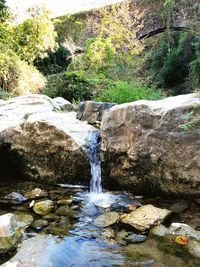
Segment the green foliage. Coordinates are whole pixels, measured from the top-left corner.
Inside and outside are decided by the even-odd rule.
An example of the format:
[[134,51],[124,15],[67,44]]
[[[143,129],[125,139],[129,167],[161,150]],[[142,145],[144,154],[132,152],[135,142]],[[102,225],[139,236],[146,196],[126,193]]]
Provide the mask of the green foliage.
[[11,50],[6,51],[0,47],[0,87],[4,90],[5,94],[7,94],[6,92],[10,93],[13,95],[20,95],[30,93],[37,93],[42,89],[40,88],[44,87],[45,81],[44,77],[33,66],[29,65],[24,61],[23,61]]
[[54,21],[55,29],[58,34],[58,41],[61,45],[62,42],[65,42],[66,39],[72,38],[75,43],[79,45],[80,45],[84,42],[85,38],[84,37],[84,33],[86,29],[86,26],[89,15],[89,12],[80,12],[80,13],[64,16],[54,19]]
[[66,71],[66,69],[70,62],[70,53],[67,49],[60,45],[58,49],[54,52],[52,52],[48,53],[48,56],[42,59],[39,59],[35,60],[34,64],[40,72],[41,72],[45,75],[49,75]]
[[109,88],[101,93],[98,97],[94,98],[94,100],[102,102],[111,102],[120,104],[124,103],[131,102],[142,99],[153,100],[157,100],[162,98],[162,96],[161,92],[154,90],[156,89],[151,89],[144,85],[142,85],[135,83],[129,83],[121,81],[117,81],[112,84]]
[[105,79],[101,77],[97,77],[93,76],[89,77],[86,73],[76,71],[78,72],[67,72],[48,76],[46,86],[42,92],[50,97],[55,97],[60,96],[70,101],[89,100],[93,95],[97,94],[98,90],[101,90],[101,88],[107,85],[104,85],[109,82]]
[[43,58],[47,56],[47,52],[54,51],[56,44],[55,40],[56,34],[54,31],[54,27],[53,23],[50,18],[48,10],[36,6],[30,9],[29,9],[28,13],[30,18],[25,20],[25,21],[15,27],[14,32],[16,41],[13,49],[17,55],[19,55],[21,59],[31,63],[38,58]]
[[0,88],[0,99],[6,100],[12,97],[12,94],[11,94]]
[[[179,94],[189,92],[194,88],[193,84],[190,78],[194,77],[194,73],[198,70],[196,68],[197,63],[194,70],[192,63],[195,58],[195,52],[193,44],[194,36],[188,33],[183,33],[175,32],[170,34],[170,39],[167,32],[157,37],[154,42],[153,47],[151,45],[149,48],[150,53],[147,62],[148,69],[151,69],[152,81],[154,84],[155,82],[157,86],[164,89],[172,94]],[[193,68],[193,75],[191,72]]]

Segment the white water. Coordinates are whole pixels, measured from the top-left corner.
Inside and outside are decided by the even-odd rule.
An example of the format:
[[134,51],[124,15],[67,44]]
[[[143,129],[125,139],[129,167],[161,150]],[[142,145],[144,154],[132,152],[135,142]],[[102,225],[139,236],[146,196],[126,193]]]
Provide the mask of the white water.
[[96,132],[92,133],[89,139],[89,145],[88,154],[90,161],[91,171],[90,190],[91,193],[99,194],[102,192],[101,177],[101,173],[100,154],[99,152],[100,148],[100,136],[99,132]]

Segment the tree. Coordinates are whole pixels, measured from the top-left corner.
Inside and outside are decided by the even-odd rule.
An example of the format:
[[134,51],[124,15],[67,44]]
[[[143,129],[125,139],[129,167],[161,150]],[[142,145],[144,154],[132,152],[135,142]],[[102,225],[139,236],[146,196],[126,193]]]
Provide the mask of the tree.
[[48,10],[43,7],[41,8],[36,6],[28,10],[29,18],[22,23],[16,26],[14,32],[15,37],[16,41],[13,50],[19,55],[21,59],[26,61],[29,63],[33,63],[34,60],[38,58],[43,58],[47,56],[47,52],[53,52],[56,47],[56,43],[55,39],[56,35],[53,23],[50,18],[50,14]]

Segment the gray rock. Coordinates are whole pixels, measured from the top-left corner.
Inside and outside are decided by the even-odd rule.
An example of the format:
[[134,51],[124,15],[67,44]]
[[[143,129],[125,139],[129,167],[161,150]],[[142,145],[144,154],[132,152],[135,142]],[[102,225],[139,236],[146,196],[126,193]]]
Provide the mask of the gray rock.
[[[52,260],[51,256],[54,252],[53,251],[58,254],[58,249],[56,244],[57,240],[58,239],[50,235],[45,235],[47,236],[37,236],[24,241],[21,245],[20,249],[14,257],[4,264],[3,263],[2,267],[14,266],[13,265],[18,267],[18,266],[22,267],[23,266],[33,266],[44,267],[53,266],[52,264]],[[56,255],[54,254],[54,256],[58,256]],[[59,263],[59,258],[58,261]]]
[[77,212],[69,207],[70,206],[62,206],[60,207],[56,210],[56,214],[63,216],[72,217],[77,217]]
[[183,200],[180,201],[176,203],[171,206],[170,206],[169,210],[170,210],[175,213],[180,213],[182,212],[189,207],[189,205],[187,201]]
[[73,106],[70,102],[65,99],[61,97],[57,97],[53,99],[52,98],[52,102],[59,106],[59,108],[63,111],[69,111],[73,110]]
[[17,223],[17,227],[19,228],[21,227],[25,227],[31,225],[31,223],[32,223],[34,219],[33,216],[27,213],[23,212],[15,211],[17,212],[12,213],[15,215]]
[[194,238],[196,240],[200,241],[200,231],[197,231],[190,226],[186,224],[180,223],[172,223],[169,228],[168,230],[168,234],[173,235],[189,237]]
[[15,202],[21,203],[25,201],[27,199],[19,193],[17,192],[13,192],[11,193],[7,194],[9,195],[4,196],[4,198],[12,201],[17,201]]
[[126,224],[128,224],[132,226],[136,229],[140,231],[144,231],[148,230],[153,227],[153,226],[158,225],[163,221],[164,221],[167,216],[172,212],[166,209],[162,209],[155,207],[152,205],[145,205],[133,211],[129,214],[125,214],[121,216],[121,221]]
[[45,197],[47,196],[47,192],[39,188],[36,188],[30,191],[25,194],[25,197],[28,198],[32,199],[40,197]]
[[40,215],[45,215],[51,212],[54,208],[54,202],[51,200],[46,200],[38,202],[33,206],[33,208],[34,212]]
[[94,222],[94,225],[100,227],[107,227],[114,224],[119,221],[119,219],[120,217],[118,213],[114,212],[107,212],[97,217]]
[[11,236],[14,234],[17,227],[17,223],[15,215],[11,213],[7,213],[5,214],[0,216],[0,237],[4,237]]
[[187,245],[187,250],[188,248],[189,253],[195,257],[200,259],[200,242],[191,240]]
[[150,234],[157,236],[164,236],[168,235],[179,236],[183,236],[194,239],[197,241],[200,241],[200,231],[198,231],[194,229],[190,226],[186,224],[180,223],[172,223],[169,228],[166,227],[162,225],[157,226],[153,228],[150,232]]
[[157,226],[156,226],[151,229],[150,234],[155,235],[153,236],[163,237],[167,235],[168,233],[168,228],[161,224]]
[[200,122],[199,110],[200,98],[196,97],[196,94],[190,94],[171,97],[162,100],[154,101],[143,100],[115,106],[104,113],[101,126],[103,164],[106,168],[106,173],[104,181],[112,190],[115,184],[136,194],[144,194],[165,193],[169,195],[175,193],[178,195],[189,195],[193,197],[200,195],[200,141],[200,130],[199,126]]
[[19,230],[17,230],[17,222],[15,217],[14,214],[10,213],[8,213],[1,216],[0,217],[0,253],[6,253],[15,248],[20,241],[21,237],[21,231]]
[[43,228],[47,226],[48,225],[48,221],[46,220],[38,219],[40,220],[35,220],[31,225],[32,227],[38,230]]
[[94,124],[98,121],[100,122],[102,119],[103,113],[110,108],[116,104],[103,102],[85,101],[87,102],[81,102],[78,108],[77,115],[77,119],[78,119],[82,121],[86,121],[90,124]]
[[88,138],[92,133],[97,131],[94,127],[75,119],[75,112],[61,113],[54,110],[59,110],[59,106],[53,103],[51,99],[42,95],[31,95],[33,96],[19,97],[9,100],[6,105],[0,107],[0,138],[9,150],[4,152],[17,159],[20,165],[20,171],[22,175],[28,179],[44,182],[53,183],[74,183],[74,179],[78,179],[82,182],[88,182],[88,178],[90,174],[90,166],[86,151],[88,147]]
[[125,240],[129,243],[141,243],[147,240],[147,236],[138,234],[132,234],[125,238]]
[[108,227],[109,228],[105,228],[102,233],[102,236],[106,238],[115,238],[116,234],[114,230],[112,228]]

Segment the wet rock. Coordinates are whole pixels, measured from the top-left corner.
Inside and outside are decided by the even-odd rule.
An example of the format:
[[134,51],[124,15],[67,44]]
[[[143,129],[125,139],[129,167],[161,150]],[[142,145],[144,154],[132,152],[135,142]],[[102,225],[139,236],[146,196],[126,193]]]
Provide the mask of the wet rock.
[[182,212],[189,207],[189,205],[187,201],[183,200],[180,201],[176,203],[171,206],[170,206],[169,210],[170,210],[175,213],[180,213]]
[[1,215],[0,218],[0,237],[4,237],[13,235],[17,227],[17,223],[15,215],[11,213],[6,213],[8,214]]
[[200,241],[200,231],[197,231],[190,226],[186,224],[180,223],[172,223],[169,228],[165,227],[166,226],[161,225],[154,227],[150,232],[150,234],[157,236],[165,236],[169,235],[178,236],[182,236],[192,238],[198,241]]
[[94,225],[100,227],[107,227],[114,224],[119,221],[119,219],[120,217],[118,213],[114,212],[107,212],[97,217],[94,222]]
[[127,245],[125,244],[127,243],[125,239],[126,239],[126,237],[130,234],[126,231],[124,230],[120,230],[122,231],[117,232],[116,238],[115,239],[116,243],[123,245]]
[[41,217],[45,220],[54,221],[57,221],[60,217],[60,216],[54,213],[49,213]]
[[39,188],[36,188],[30,191],[25,194],[25,197],[29,199],[30,197],[30,199],[34,199],[40,197],[47,197],[47,192]]
[[109,228],[105,228],[102,233],[102,236],[106,238],[115,238],[116,234],[114,230],[112,228],[108,227]]
[[[59,254],[59,250],[56,244],[57,244],[57,238],[50,235],[42,236],[37,236],[24,241],[23,242],[20,249],[15,256],[6,263],[2,265],[2,267],[15,266],[19,267],[26,266],[53,266],[52,255],[57,258],[57,254]],[[61,259],[60,261],[58,256],[57,262],[59,266],[62,266],[62,261]]]
[[52,98],[52,102],[59,106],[60,110],[65,111],[69,111],[73,110],[73,106],[70,102],[65,99],[61,97],[57,97],[53,99]]
[[31,224],[31,228],[32,227],[38,230],[43,228],[47,226],[48,225],[48,221],[46,220],[38,219],[40,220],[36,220]]
[[1,216],[0,217],[0,253],[6,253],[14,249],[15,249],[21,238],[21,231],[17,230],[17,222],[15,217],[14,214],[10,213],[8,213]]
[[29,213],[20,212],[16,211],[18,212],[14,212],[14,214],[16,218],[17,222],[17,226],[18,228],[23,227],[25,227],[31,225],[31,223],[32,223],[34,219],[32,215],[28,214]]
[[34,212],[40,215],[45,215],[51,212],[54,208],[54,202],[51,200],[46,200],[38,202],[33,206],[33,208]]
[[145,205],[126,215],[122,215],[121,220],[123,223],[128,224],[132,226],[136,229],[140,231],[144,231],[148,230],[153,227],[153,226],[158,225],[171,213],[169,210],[157,208],[152,205]]
[[191,240],[188,244],[187,246],[187,250],[188,248],[189,253],[195,257],[200,259],[200,242]]
[[168,234],[173,235],[189,237],[195,238],[193,239],[200,241],[200,231],[197,231],[188,225],[187,224],[179,223],[172,223],[169,228],[168,230]]
[[73,200],[72,198],[67,198],[69,199],[66,198],[64,199],[59,199],[57,202],[58,205],[69,205],[70,206],[72,204]]
[[125,240],[129,243],[139,243],[143,242],[147,240],[147,236],[138,234],[132,234],[125,238]]
[[[102,143],[101,147],[104,161],[103,164],[106,168],[106,175],[104,181],[111,189],[116,184],[118,188],[120,187],[136,194],[142,194],[151,195],[160,193],[181,195],[200,196],[200,167],[199,163],[200,153],[200,133],[199,129],[200,117],[200,108],[199,110],[200,98],[193,94],[171,97],[156,101],[152,101],[142,100],[115,106],[104,113],[101,126],[101,131]],[[185,131],[183,126],[192,125],[192,130]]]
[[4,196],[4,198],[12,201],[17,201],[15,202],[21,203],[25,201],[27,199],[19,193],[17,192],[13,192],[11,193],[7,194],[9,195]]
[[76,119],[74,112],[55,112],[61,108],[46,96],[40,95],[30,95],[32,96],[16,97],[6,102],[6,105],[0,107],[0,137],[6,147],[5,151],[6,155],[12,155],[13,161],[17,161],[20,166],[20,174],[28,179],[37,181],[52,183],[75,183],[74,179],[78,179],[83,183],[87,183],[90,172],[90,166],[86,151],[88,147],[88,138],[91,133],[97,131],[95,128]]
[[163,237],[167,235],[168,233],[168,228],[161,224],[157,226],[156,226],[151,229],[150,234],[155,235],[153,236]]
[[56,211],[56,214],[63,216],[72,217],[72,218],[76,218],[78,214],[75,210],[71,209],[69,206],[63,206],[59,207]]
[[103,102],[85,101],[87,102],[81,102],[78,108],[77,115],[77,119],[84,121],[86,121],[90,124],[96,124],[97,120],[98,121],[100,122],[102,119],[103,113],[110,108],[116,104]]

